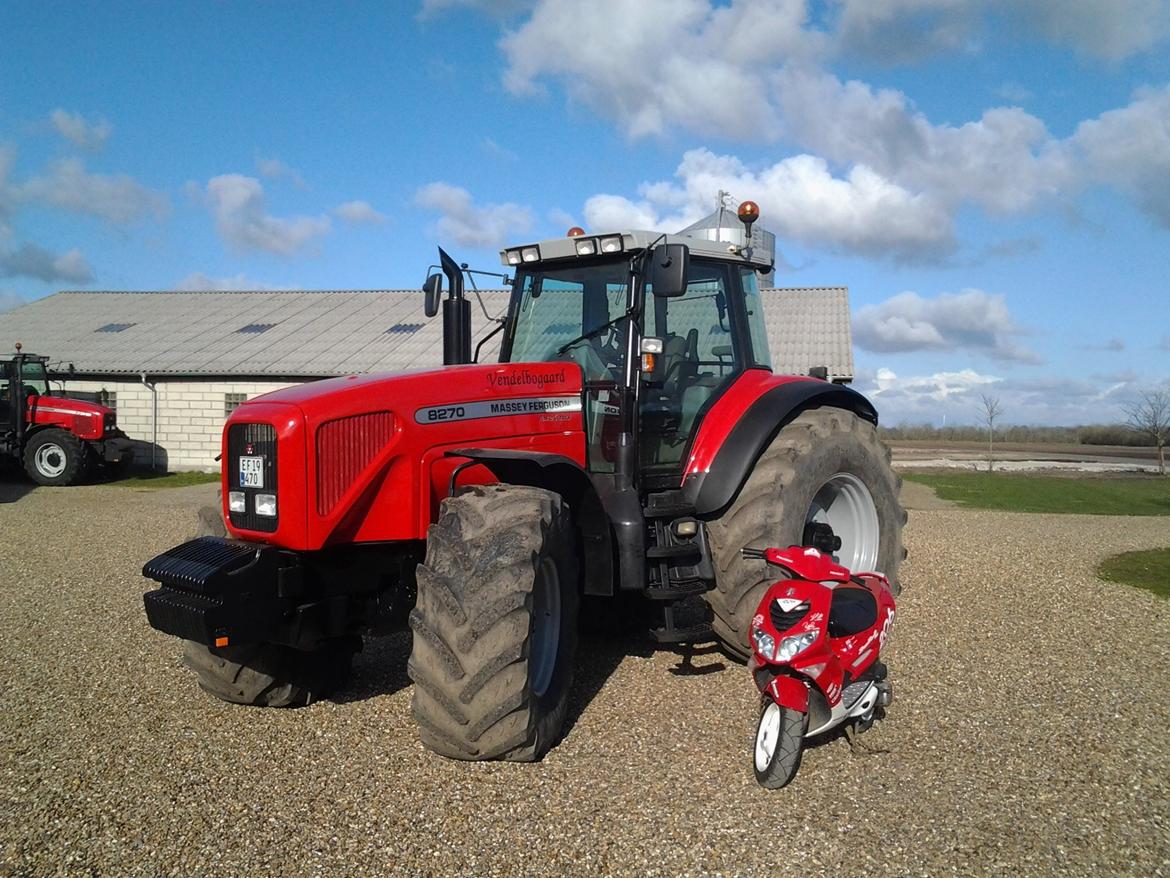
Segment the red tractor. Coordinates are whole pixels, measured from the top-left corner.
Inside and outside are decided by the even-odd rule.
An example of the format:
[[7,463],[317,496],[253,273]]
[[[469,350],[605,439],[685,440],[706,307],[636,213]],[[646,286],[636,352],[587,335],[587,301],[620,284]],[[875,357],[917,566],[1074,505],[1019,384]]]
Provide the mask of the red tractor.
[[[743,548],[809,544],[832,554],[841,565],[895,576],[903,556],[898,485],[866,399],[849,388],[814,378],[773,375],[757,276],[773,267],[771,235],[750,229],[758,214],[746,201],[732,227],[704,238],[641,232],[570,236],[503,250],[501,260],[515,272],[498,363],[475,364],[461,267],[440,249],[448,296],[443,300],[444,368],[396,375],[352,375],[275,392],[239,406],[224,426],[222,509],[231,538],[199,537],[148,561],[143,573],[160,584],[144,596],[150,625],[187,641],[185,659],[204,689],[227,701],[274,706],[306,704],[342,683],[362,636],[409,617],[414,721],[427,748],[456,759],[538,760],[561,735],[583,601],[629,614],[638,595],[659,610],[652,633],[661,642],[719,640],[735,656],[749,656],[748,631],[758,603],[773,579],[764,561],[744,556]],[[440,274],[424,285],[427,316],[437,314],[442,293]]]
[[53,394],[50,389],[46,365],[48,357],[24,353],[17,342],[15,355],[0,359],[0,453],[20,461],[31,478],[41,485],[54,486],[71,485],[84,479],[94,463],[101,462],[116,466],[128,463],[132,456],[131,441],[117,428],[114,410],[97,404]]

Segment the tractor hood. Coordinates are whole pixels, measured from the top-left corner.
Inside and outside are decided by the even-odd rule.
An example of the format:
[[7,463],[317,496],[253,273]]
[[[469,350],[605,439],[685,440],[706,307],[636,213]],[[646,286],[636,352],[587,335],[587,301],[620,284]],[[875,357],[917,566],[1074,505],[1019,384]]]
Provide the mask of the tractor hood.
[[[565,362],[447,366],[439,369],[390,375],[355,375],[290,387],[244,403],[233,412],[226,425],[223,444],[224,500],[234,491],[243,510],[256,507],[251,492],[275,495],[280,513],[264,520],[224,508],[236,536],[307,551],[338,543],[423,539],[454,479],[463,484],[495,481],[483,466],[460,467],[459,450],[473,448],[520,450],[558,455],[585,464],[581,367]],[[246,468],[259,467],[254,477]]]
[[81,439],[96,440],[115,427],[115,414],[113,410],[98,404],[66,397],[38,395],[29,398],[27,408],[27,422],[32,426],[57,426],[75,433]]

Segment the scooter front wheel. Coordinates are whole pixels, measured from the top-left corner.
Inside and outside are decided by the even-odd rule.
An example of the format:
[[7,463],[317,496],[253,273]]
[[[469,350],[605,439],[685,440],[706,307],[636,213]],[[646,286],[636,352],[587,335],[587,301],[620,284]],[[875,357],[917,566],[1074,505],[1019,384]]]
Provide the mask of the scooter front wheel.
[[808,719],[807,714],[790,708],[781,707],[765,695],[761,699],[761,710],[754,743],[754,768],[757,781],[765,788],[774,789],[782,788],[792,780],[800,765]]

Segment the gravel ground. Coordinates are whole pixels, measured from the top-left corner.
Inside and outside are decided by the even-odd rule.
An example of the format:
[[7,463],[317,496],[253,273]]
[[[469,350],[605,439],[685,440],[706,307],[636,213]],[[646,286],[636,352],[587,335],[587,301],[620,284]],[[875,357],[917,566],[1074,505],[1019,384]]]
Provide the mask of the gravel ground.
[[1018,515],[935,508],[912,511],[907,536],[911,559],[889,658],[896,695],[888,719],[860,739],[855,753],[841,737],[809,750],[795,783],[772,793],[757,787],[748,762],[756,698],[745,670],[711,654],[695,659],[710,674],[674,676],[677,656],[630,641],[584,641],[569,735],[540,765],[468,764],[444,760],[421,749],[410,723],[405,634],[367,643],[351,686],[338,699],[295,711],[248,709],[219,703],[201,693],[178,660],[178,643],[147,628],[141,605],[141,563],[187,536],[206,487],[157,492],[104,486],[30,491],[0,483],[0,875],[696,875],[859,875],[1170,874],[1170,711],[1159,679],[1170,661],[1170,603],[1094,578],[1093,564],[1106,553],[1170,544],[1170,519]]

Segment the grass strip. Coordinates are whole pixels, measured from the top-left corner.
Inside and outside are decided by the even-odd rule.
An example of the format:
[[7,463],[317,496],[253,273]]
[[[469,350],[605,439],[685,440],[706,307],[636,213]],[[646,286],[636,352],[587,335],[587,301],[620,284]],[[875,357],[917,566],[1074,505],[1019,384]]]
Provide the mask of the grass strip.
[[190,472],[175,472],[164,474],[151,474],[137,475],[120,479],[110,483],[117,486],[135,488],[175,488],[201,484],[216,483],[220,482],[220,475],[216,473]]
[[904,479],[931,486],[940,498],[956,502],[962,507],[1035,513],[1140,516],[1170,515],[1170,479],[1153,476],[1104,478],[1088,476],[1079,477],[997,473],[957,472],[942,474],[906,473]]
[[1105,559],[1098,567],[1097,574],[1100,578],[1147,590],[1163,598],[1170,598],[1170,547],[1150,550],[1125,552]]

